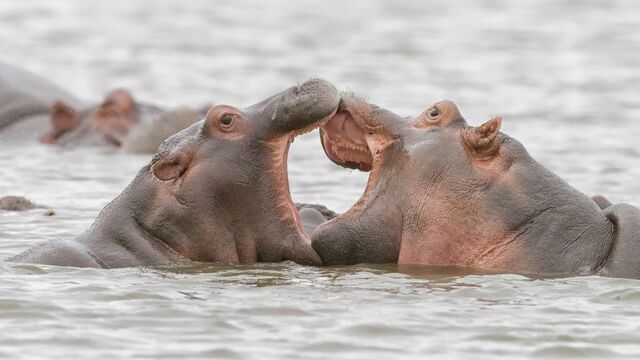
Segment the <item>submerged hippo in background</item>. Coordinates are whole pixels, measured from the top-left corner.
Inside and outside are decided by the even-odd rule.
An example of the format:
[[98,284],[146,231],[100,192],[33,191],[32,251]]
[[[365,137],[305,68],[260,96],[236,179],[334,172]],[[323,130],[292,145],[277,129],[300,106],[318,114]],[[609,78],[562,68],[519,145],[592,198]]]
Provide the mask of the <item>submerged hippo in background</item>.
[[85,106],[77,99],[45,80],[8,65],[0,64],[0,140],[11,141],[39,140],[45,143],[72,146],[91,145],[121,148],[126,151],[142,153],[153,153],[163,140],[200,120],[210,107],[199,110],[180,108],[173,110],[165,110],[156,106],[136,102],[130,92],[122,89],[116,90],[107,95],[103,102],[95,106]]
[[43,214],[46,216],[52,216],[56,215],[55,211],[48,209],[41,205],[36,204],[32,202],[26,198],[21,196],[5,196],[0,198],[0,210],[3,210],[13,212],[26,211],[36,209],[45,209]]
[[91,145],[116,148],[122,148],[126,151],[141,153],[153,153],[166,138],[188,127],[201,119],[210,107],[197,111],[186,108],[181,108],[171,111],[164,110],[154,105],[146,104],[135,101],[131,93],[124,89],[117,89],[108,94],[102,103],[81,110],[77,110],[62,101],[56,101],[53,105],[51,116],[51,130],[39,138],[45,143],[73,146]]
[[36,208],[39,206],[25,198],[20,196],[6,196],[4,197],[0,197],[0,210],[15,211],[22,211],[31,210]]
[[598,197],[593,200],[572,187],[532,158],[518,141],[500,132],[501,118],[495,118],[479,127],[468,126],[453,102],[445,101],[435,104],[415,119],[404,119],[393,113],[353,98],[344,98],[335,116],[321,128],[321,138],[327,156],[339,165],[371,171],[364,194],[346,213],[318,227],[312,236],[313,246],[326,264],[349,264],[363,262],[395,262],[408,264],[457,265],[528,274],[598,274],[620,277],[640,277],[640,211],[633,206],[622,204],[610,206],[608,200]]
[[18,138],[35,140],[49,127],[51,107],[57,98],[78,107],[81,103],[78,99],[46,80],[12,66],[0,63],[0,140],[4,141]]
[[335,114],[341,96],[331,84],[320,80],[310,80],[300,85],[292,87],[243,110],[224,105],[218,106],[209,111],[205,119],[166,140],[148,165],[142,168],[124,192],[104,208],[90,229],[75,239],[49,241],[13,257],[8,261],[70,266],[110,268],[162,264],[184,260],[252,263],[257,261],[274,262],[290,260],[303,264],[321,265],[321,260],[312,248],[289,192],[286,161],[290,144],[295,136],[315,128]]

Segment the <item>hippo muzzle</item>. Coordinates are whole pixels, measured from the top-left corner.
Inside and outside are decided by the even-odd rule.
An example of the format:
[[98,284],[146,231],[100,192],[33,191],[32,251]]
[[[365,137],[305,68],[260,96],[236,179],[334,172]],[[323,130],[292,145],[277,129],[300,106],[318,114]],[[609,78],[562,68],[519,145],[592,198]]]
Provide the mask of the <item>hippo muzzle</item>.
[[271,136],[275,137],[293,132],[296,136],[314,129],[320,125],[319,121],[329,117],[334,114],[340,100],[340,94],[332,84],[320,79],[311,79],[297,86],[293,86],[258,103],[242,111],[249,117],[255,116],[263,118],[260,124],[264,131]]

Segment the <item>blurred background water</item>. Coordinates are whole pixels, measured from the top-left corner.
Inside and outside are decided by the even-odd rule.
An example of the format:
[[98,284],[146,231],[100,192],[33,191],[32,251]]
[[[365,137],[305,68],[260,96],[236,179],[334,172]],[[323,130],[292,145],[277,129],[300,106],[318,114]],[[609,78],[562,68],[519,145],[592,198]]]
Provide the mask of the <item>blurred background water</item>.
[[[0,60],[26,69],[59,84],[87,102],[99,101],[110,88],[127,87],[140,100],[165,106],[213,104],[248,105],[308,77],[319,76],[403,115],[417,115],[430,104],[445,98],[456,101],[469,123],[477,125],[497,114],[504,117],[503,131],[520,140],[536,158],[586,194],[603,193],[614,201],[640,205],[640,125],[640,4],[635,1],[348,1],[139,1],[3,0],[0,4]],[[460,358],[464,359],[573,358],[638,358],[640,354],[640,281],[589,277],[562,279],[532,279],[514,275],[471,274],[467,270],[367,265],[322,269],[286,264],[245,265],[199,264],[109,271],[8,264],[0,264],[0,358],[231,358],[235,359],[332,358]],[[102,207],[119,194],[149,157],[94,149],[68,150],[39,144],[0,144],[0,195],[23,195],[56,211],[56,216],[44,217],[41,209],[23,213],[0,212],[0,258],[4,258],[50,238],[74,237],[88,227]],[[296,140],[290,154],[290,178],[294,200],[321,203],[342,212],[360,195],[368,175],[336,167],[325,158],[315,132]]]

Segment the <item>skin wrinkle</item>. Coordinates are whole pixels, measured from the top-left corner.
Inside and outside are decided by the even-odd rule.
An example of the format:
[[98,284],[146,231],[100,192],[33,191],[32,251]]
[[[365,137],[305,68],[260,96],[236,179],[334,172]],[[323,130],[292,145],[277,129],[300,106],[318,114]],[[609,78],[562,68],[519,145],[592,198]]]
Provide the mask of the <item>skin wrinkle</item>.
[[606,271],[605,266],[612,260],[611,258],[615,248],[618,244],[618,226],[612,219],[607,216],[608,223],[610,227],[611,232],[614,234],[613,239],[608,246],[602,259],[598,261],[594,269],[597,274],[601,272]]
[[184,258],[184,256],[176,251],[168,244],[160,238],[152,234],[150,230],[145,226],[139,220],[136,216],[132,216],[133,223],[140,232],[145,238],[151,242],[158,244],[163,248],[169,252],[177,256],[177,257]]

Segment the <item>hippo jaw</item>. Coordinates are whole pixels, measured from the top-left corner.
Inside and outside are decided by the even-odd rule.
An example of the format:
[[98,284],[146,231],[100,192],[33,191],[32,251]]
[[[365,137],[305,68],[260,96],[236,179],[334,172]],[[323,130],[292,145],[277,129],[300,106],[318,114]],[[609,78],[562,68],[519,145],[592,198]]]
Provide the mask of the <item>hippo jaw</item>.
[[290,132],[278,138],[272,140],[267,143],[273,155],[269,161],[272,167],[268,177],[266,177],[267,182],[264,186],[268,188],[273,188],[275,195],[271,201],[278,214],[281,223],[286,224],[292,220],[295,227],[295,231],[299,237],[303,239],[306,243],[311,244],[311,241],[306,234],[298,211],[291,195],[288,173],[288,156],[291,145],[296,137],[312,131],[325,124],[335,115],[335,111],[318,121],[318,122]]
[[324,265],[352,264],[364,262],[377,263],[395,262],[399,251],[397,240],[402,217],[397,205],[398,197],[394,192],[394,169],[404,165],[404,154],[399,124],[406,122],[393,113],[355,98],[343,97],[336,115],[321,127],[321,140],[327,157],[335,163],[346,168],[352,168],[370,172],[366,186],[361,196],[347,212],[318,226],[312,234],[312,246],[322,259]]
[[380,111],[386,111],[356,98],[346,96],[342,98],[336,114],[328,121],[320,127],[321,142],[326,155],[331,161],[344,168],[356,169],[370,173],[365,189],[361,197],[348,212],[353,212],[367,199],[372,190],[380,180],[385,163],[386,154],[398,138],[391,129],[379,120]]

